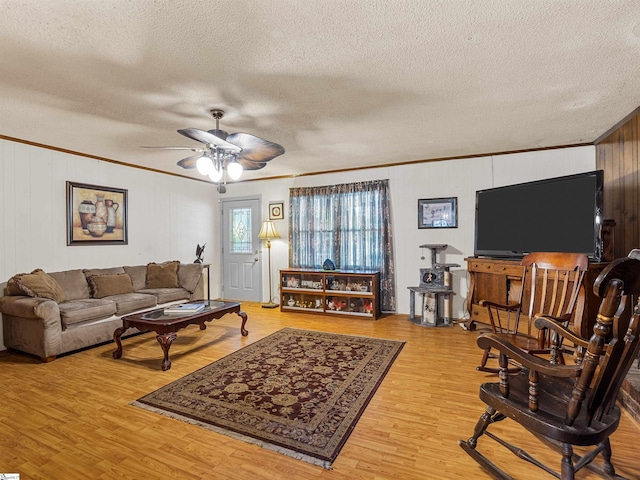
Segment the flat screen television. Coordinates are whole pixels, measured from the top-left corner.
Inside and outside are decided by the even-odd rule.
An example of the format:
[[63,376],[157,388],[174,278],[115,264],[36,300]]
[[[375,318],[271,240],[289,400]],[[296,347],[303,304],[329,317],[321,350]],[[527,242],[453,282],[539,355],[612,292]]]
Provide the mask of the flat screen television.
[[479,256],[506,258],[519,258],[532,251],[586,253],[592,261],[600,261],[602,251],[601,226],[603,170],[589,172],[506,186],[476,191],[474,255]]

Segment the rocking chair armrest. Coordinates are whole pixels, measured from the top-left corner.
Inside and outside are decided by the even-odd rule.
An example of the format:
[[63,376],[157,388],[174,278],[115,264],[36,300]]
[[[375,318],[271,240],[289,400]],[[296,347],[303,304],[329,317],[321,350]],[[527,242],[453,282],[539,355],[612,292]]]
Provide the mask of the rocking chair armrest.
[[480,300],[479,305],[481,306],[485,306],[489,308],[495,308],[508,311],[516,311],[521,308],[522,305],[520,303],[514,304],[509,304],[507,305],[494,302],[487,300]]
[[501,337],[492,333],[483,333],[478,336],[477,341],[477,345],[484,350],[489,348],[498,350],[501,354],[505,354],[509,358],[527,368],[538,372],[548,376],[558,377],[575,378],[581,367],[577,365],[568,365],[552,364],[547,360],[527,353],[515,345]]
[[545,328],[550,330],[556,333],[562,337],[578,346],[587,348],[590,340],[585,339],[561,324],[562,318],[547,316],[536,316],[534,323],[535,327],[541,330]]

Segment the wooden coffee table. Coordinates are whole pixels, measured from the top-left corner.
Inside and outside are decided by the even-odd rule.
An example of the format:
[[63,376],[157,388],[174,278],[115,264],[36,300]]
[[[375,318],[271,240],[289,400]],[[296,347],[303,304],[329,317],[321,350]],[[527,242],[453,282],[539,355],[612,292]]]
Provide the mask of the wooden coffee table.
[[205,322],[220,318],[229,313],[236,313],[243,320],[240,328],[242,336],[248,336],[248,331],[244,328],[247,321],[247,314],[241,310],[241,304],[236,302],[228,302],[199,300],[207,304],[205,309],[193,314],[165,314],[162,308],[150,311],[129,315],[122,317],[122,327],[115,329],[113,337],[118,348],[111,354],[115,360],[122,357],[122,349],[121,336],[127,329],[132,327],[142,331],[151,330],[158,334],[156,338],[164,353],[164,358],[162,362],[162,370],[165,371],[171,368],[171,362],[169,358],[169,348],[177,337],[177,331],[192,324],[200,324],[200,330],[206,330]]

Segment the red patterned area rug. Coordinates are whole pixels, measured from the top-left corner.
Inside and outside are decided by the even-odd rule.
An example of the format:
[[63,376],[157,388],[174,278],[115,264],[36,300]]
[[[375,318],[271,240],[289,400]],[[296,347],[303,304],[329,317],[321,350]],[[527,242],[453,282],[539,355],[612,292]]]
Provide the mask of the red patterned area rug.
[[159,389],[132,403],[137,406],[201,426],[329,469],[403,346],[405,342],[322,332],[285,328]]

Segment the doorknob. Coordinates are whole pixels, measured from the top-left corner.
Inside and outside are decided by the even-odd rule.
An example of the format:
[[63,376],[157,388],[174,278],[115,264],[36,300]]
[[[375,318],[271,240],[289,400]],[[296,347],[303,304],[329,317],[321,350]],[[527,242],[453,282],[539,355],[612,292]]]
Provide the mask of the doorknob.
[[254,259],[255,262],[259,261],[259,257],[257,255]]

